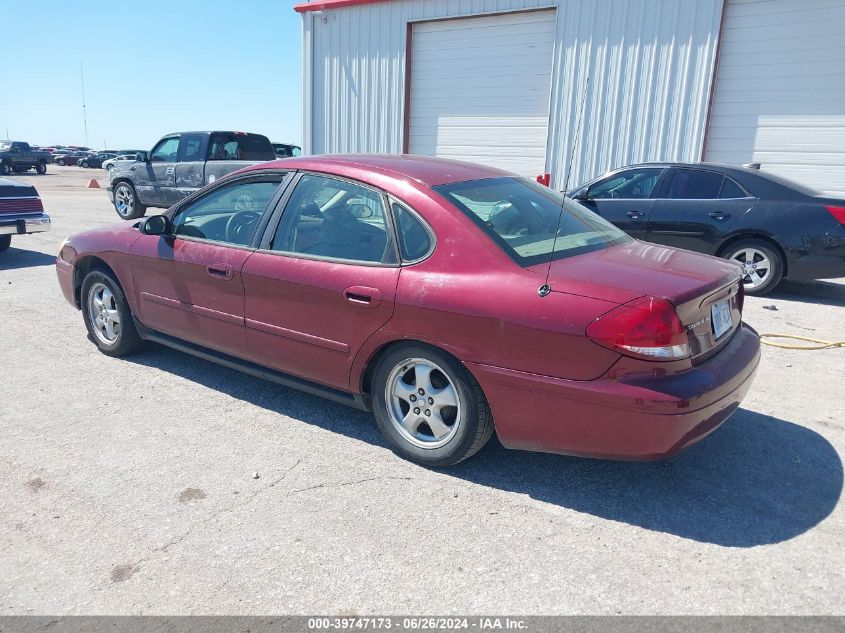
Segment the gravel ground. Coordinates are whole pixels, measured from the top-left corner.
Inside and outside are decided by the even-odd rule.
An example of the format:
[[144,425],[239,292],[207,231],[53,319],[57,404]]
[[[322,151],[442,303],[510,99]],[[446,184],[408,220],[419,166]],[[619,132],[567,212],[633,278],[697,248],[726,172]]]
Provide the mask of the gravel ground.
[[[12,248],[0,257],[0,372],[0,614],[508,613],[513,614],[845,614],[845,508],[841,500],[845,436],[845,349],[803,352],[766,347],[756,381],[742,408],[715,434],[676,458],[660,463],[629,464],[507,451],[494,441],[471,461],[446,471],[430,471],[398,459],[385,447],[370,416],[153,345],[129,359],[106,358],[87,339],[80,314],[62,300],[52,262],[61,242],[71,232],[118,220],[103,190],[84,188],[90,177],[107,183],[103,171],[50,166],[48,176],[18,176],[37,186],[54,221],[51,233],[13,239]],[[768,298],[748,298],[745,319],[760,332],[788,332],[830,339],[845,339],[845,280],[789,285]]]

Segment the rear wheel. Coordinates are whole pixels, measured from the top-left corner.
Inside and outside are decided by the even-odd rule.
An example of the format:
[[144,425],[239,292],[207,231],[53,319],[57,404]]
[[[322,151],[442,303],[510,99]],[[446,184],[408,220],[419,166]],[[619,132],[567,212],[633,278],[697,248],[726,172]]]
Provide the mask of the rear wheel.
[[57,164],[61,166],[65,166],[66,165],[66,161],[63,159],[61,158],[57,160]]
[[42,161],[36,165],[36,172],[41,175],[46,174],[47,170],[46,162]]
[[12,170],[11,165],[7,163],[0,163],[0,175],[6,176],[11,174]]
[[754,239],[743,239],[729,246],[722,255],[726,258],[740,264],[742,269],[744,289],[746,294],[753,295],[764,295],[772,291],[780,281],[783,275],[784,266],[782,258],[775,248],[765,241]]
[[375,418],[381,431],[395,453],[408,460],[428,467],[444,467],[456,464],[480,450],[489,439],[493,431],[492,417],[481,388],[463,366],[453,358],[436,349],[420,345],[404,345],[390,351],[379,361],[374,373],[372,394]]
[[0,252],[6,251],[10,247],[11,241],[11,235],[0,235]]
[[88,273],[83,281],[81,293],[82,311],[86,326],[91,338],[100,351],[109,356],[121,356],[136,351],[142,347],[143,341],[138,334],[133,321],[131,311],[121,288],[117,281],[109,274],[102,271],[96,270]]
[[121,182],[115,186],[114,193],[114,206],[116,211],[121,218],[125,220],[137,219],[145,215],[147,207],[139,202],[133,186],[127,182]]

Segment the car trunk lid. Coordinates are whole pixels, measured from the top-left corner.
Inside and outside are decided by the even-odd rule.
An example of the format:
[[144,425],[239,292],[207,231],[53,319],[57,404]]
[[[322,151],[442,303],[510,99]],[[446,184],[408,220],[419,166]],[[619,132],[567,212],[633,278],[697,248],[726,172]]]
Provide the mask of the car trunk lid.
[[11,180],[0,178],[0,214],[43,213],[43,206],[37,192],[34,187],[20,184]]
[[[553,291],[581,295],[614,302],[621,305],[643,296],[650,296],[667,300],[674,306],[678,316],[688,335],[691,358],[695,361],[704,360],[717,352],[731,337],[732,332],[739,326],[743,300],[740,268],[732,262],[693,252],[633,240],[626,243],[594,252],[553,261],[549,273],[549,283]],[[531,269],[545,275],[545,266],[537,265]]]

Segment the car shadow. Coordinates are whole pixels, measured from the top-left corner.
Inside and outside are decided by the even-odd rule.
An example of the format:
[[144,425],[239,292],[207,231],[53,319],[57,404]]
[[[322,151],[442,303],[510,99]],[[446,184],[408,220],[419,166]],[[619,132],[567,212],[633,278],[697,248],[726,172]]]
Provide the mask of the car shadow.
[[41,266],[54,265],[57,256],[36,251],[32,251],[16,248],[13,246],[0,254],[0,271]]
[[813,281],[805,282],[784,280],[777,286],[773,292],[763,298],[764,301],[773,300],[785,300],[823,305],[840,306],[845,307],[845,284],[822,281]]
[[[823,436],[798,424],[740,408],[723,426],[706,439],[677,456],[664,461],[638,463],[598,460],[507,450],[494,438],[477,456],[457,466],[441,471],[449,476],[606,519],[697,541],[732,547],[750,547],[781,542],[802,534],[823,521],[835,508],[843,487],[843,465],[837,452]],[[386,445],[369,414],[265,381],[156,345],[126,359],[176,375],[268,410],[375,445]]]

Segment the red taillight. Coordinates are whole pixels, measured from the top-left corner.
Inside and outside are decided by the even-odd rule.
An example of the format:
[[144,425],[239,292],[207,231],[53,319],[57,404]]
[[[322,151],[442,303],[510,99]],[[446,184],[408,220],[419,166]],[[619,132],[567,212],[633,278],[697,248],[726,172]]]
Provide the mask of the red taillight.
[[652,297],[643,297],[623,305],[600,317],[588,326],[586,333],[589,338],[600,345],[626,355],[653,360],[673,360],[689,357],[689,350],[687,336],[674,308],[668,301]]
[[837,206],[826,206],[826,208],[831,215],[841,224],[845,225],[845,207]]

